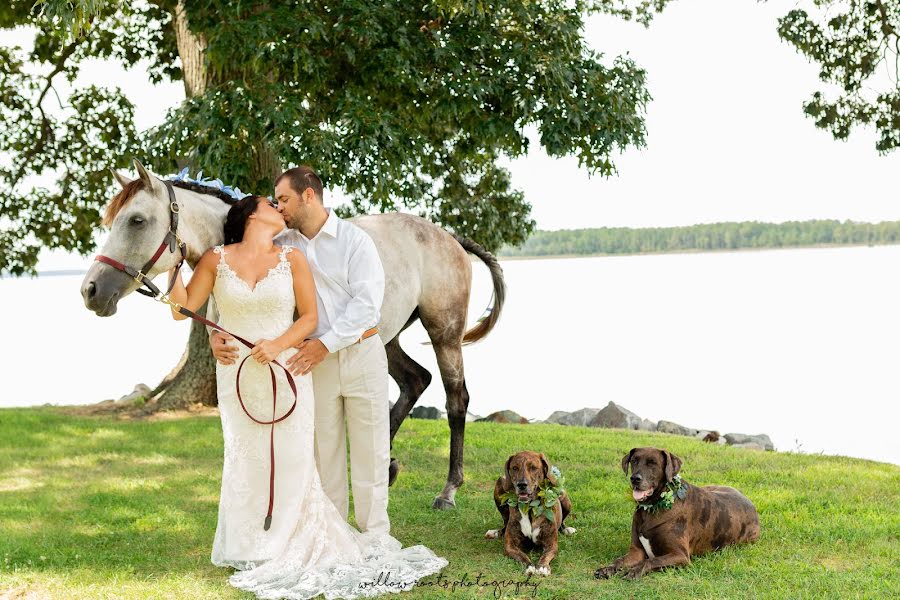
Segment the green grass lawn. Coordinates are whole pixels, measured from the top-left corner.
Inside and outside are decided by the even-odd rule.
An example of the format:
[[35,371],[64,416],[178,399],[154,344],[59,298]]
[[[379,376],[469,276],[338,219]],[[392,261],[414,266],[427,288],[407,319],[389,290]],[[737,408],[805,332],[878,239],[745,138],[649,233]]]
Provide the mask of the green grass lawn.
[[[900,597],[900,467],[855,459],[740,450],[663,434],[555,426],[470,423],[467,428],[466,481],[457,496],[456,511],[434,512],[429,504],[446,476],[449,433],[445,422],[407,420],[395,441],[393,453],[404,466],[390,493],[391,532],[406,545],[423,543],[450,561],[442,580],[523,581],[521,566],[502,555],[502,542],[482,539],[485,531],[501,524],[490,494],[507,456],[524,448],[542,451],[562,470],[574,505],[576,535],[562,538],[551,576],[540,580],[533,597],[554,598],[875,598]],[[214,416],[150,422],[71,417],[52,409],[0,409],[0,598],[249,598],[227,585],[229,570],[211,566],[209,555],[216,523],[222,456],[220,421]],[[727,549],[695,559],[690,567],[652,574],[638,582],[593,580],[592,572],[627,550],[633,504],[619,460],[632,446],[664,446],[684,459],[683,478],[695,484],[726,484],[739,488],[758,506],[763,531],[757,544]],[[431,586],[402,595],[406,598],[495,598],[494,586],[441,589]],[[502,588],[503,598],[531,598],[532,589]]]

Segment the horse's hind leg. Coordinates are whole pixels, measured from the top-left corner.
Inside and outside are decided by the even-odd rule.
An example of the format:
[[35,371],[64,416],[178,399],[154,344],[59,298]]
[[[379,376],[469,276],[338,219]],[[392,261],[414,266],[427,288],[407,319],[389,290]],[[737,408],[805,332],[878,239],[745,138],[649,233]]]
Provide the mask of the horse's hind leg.
[[463,472],[463,456],[466,419],[469,397],[465,382],[460,337],[452,336],[455,340],[453,343],[434,341],[434,346],[446,393],[447,418],[451,432],[450,461],[447,481],[443,490],[433,501],[432,508],[439,509],[450,509],[455,507],[455,493],[464,481]]
[[390,435],[392,441],[400,426],[430,383],[432,378],[430,372],[406,354],[399,344],[399,335],[386,345],[389,373],[399,387],[400,394],[391,411],[390,420]]
[[451,433],[448,477],[444,489],[434,499],[432,509],[454,509],[456,492],[463,482],[463,456],[466,419],[469,397],[465,382],[461,344],[465,335],[469,298],[471,290],[471,261],[461,245],[448,237],[446,244],[434,253],[442,259],[439,269],[431,273],[423,287],[418,305],[419,317],[431,340],[437,359],[446,395],[447,418]]
[[[431,381],[432,375],[422,366],[409,357],[400,346],[399,334],[385,346],[388,360],[389,374],[396,382],[400,390],[400,395],[391,410],[390,419],[390,436],[391,444],[400,426]],[[389,471],[389,485],[393,484],[399,472],[399,464],[392,456]]]

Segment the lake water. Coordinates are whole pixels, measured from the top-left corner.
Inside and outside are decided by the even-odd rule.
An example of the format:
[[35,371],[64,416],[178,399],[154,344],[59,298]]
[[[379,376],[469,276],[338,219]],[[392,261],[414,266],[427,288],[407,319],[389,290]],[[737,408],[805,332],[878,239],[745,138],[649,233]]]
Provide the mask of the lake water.
[[[651,420],[663,419],[722,432],[768,433],[778,449],[862,457],[900,464],[900,437],[896,432],[900,391],[900,246],[502,261],[509,294],[500,323],[487,339],[464,350],[471,411],[481,415],[509,407],[532,419],[544,419],[555,410],[601,407],[611,400]],[[154,386],[179,359],[189,328],[187,322],[174,322],[162,306],[134,293],[120,303],[118,315],[103,320],[84,309],[79,293],[81,275],[0,280],[3,381],[0,406],[91,403],[129,393],[138,381]],[[418,323],[402,335],[407,352],[437,376],[419,404],[444,407],[435,358]],[[470,322],[481,315],[491,296],[487,268],[476,262]]]

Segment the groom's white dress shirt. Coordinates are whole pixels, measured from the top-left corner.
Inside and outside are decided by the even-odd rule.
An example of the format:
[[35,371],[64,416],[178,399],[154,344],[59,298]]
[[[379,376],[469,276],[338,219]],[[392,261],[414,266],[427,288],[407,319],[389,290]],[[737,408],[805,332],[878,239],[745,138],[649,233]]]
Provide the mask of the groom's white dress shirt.
[[276,238],[276,244],[299,247],[307,257],[317,289],[318,326],[313,335],[322,341],[329,353],[313,370],[316,461],[323,488],[345,520],[349,512],[347,461],[347,437],[349,437],[351,477],[356,521],[362,530],[377,533],[389,533],[388,498],[388,470],[390,459],[390,432],[388,390],[388,369],[386,351],[379,335],[371,336],[360,344],[355,343],[365,331],[378,324],[385,288],[383,267],[374,243],[367,233],[329,210],[328,217],[321,230],[311,239],[292,229],[281,232]]
[[338,217],[332,209],[328,208],[328,217],[321,230],[311,240],[295,229],[286,229],[274,239],[277,244],[297,247],[303,251],[311,268],[317,291],[318,325],[312,337],[320,339],[329,352],[334,353],[356,342],[365,331],[378,323],[384,295],[384,270],[374,243],[368,234],[358,227]]

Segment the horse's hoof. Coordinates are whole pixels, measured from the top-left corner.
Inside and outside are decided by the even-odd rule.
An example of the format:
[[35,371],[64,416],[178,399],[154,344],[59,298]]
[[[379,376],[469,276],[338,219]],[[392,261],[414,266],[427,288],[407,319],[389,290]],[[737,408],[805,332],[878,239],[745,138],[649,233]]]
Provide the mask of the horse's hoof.
[[433,509],[442,510],[451,510],[455,508],[455,503],[439,496],[434,499],[432,506]]
[[389,481],[388,485],[392,486],[396,479],[398,475],[400,466],[398,461],[392,457],[390,461],[389,468]]

